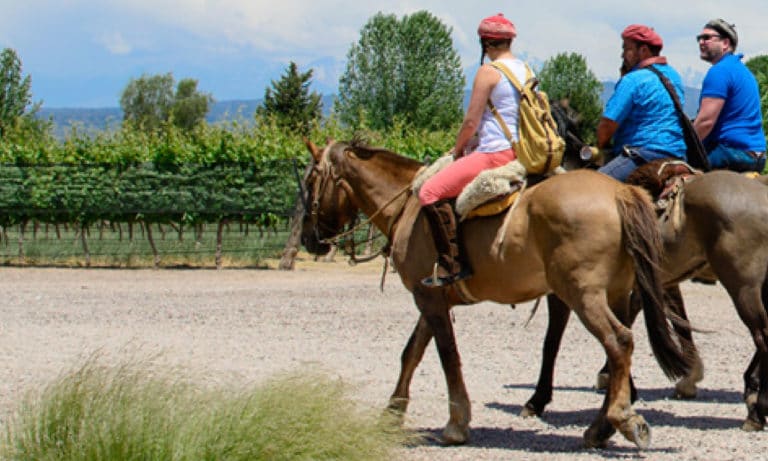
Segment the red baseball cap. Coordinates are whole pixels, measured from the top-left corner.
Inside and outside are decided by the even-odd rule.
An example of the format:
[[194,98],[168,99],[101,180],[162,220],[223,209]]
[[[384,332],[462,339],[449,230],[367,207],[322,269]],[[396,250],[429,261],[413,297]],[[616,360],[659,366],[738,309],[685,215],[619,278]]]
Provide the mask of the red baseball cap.
[[478,27],[478,34],[481,38],[500,39],[512,39],[516,37],[516,29],[513,23],[504,17],[502,13],[498,13],[497,15],[487,17],[481,21]]
[[647,26],[638,24],[634,24],[625,28],[621,35],[622,39],[629,39],[652,46],[658,46],[659,48],[663,47],[663,42],[661,37],[651,28]]

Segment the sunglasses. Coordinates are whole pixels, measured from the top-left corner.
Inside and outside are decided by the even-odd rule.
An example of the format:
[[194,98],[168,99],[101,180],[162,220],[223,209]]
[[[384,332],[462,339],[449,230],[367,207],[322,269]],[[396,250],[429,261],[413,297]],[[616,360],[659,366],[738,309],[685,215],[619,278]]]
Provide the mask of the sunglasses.
[[708,41],[714,38],[721,38],[721,35],[715,34],[701,34],[696,36],[696,40],[697,42],[702,41]]

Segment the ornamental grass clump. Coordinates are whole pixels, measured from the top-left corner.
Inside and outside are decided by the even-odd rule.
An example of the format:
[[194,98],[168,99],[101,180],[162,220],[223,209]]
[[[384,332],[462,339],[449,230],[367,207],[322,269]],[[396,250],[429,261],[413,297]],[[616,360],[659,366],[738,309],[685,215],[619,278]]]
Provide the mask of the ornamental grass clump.
[[276,377],[261,385],[240,387],[206,386],[176,369],[159,367],[150,360],[135,360],[115,366],[107,366],[92,357],[80,368],[61,376],[38,392],[30,393],[6,421],[5,436],[0,447],[0,458],[7,460],[66,460],[70,461],[143,460],[183,461],[204,460],[311,460],[325,459],[384,460],[393,459],[394,451],[412,438],[403,432],[393,419],[376,412],[362,410],[347,395],[348,389],[343,383],[318,372],[297,373]]

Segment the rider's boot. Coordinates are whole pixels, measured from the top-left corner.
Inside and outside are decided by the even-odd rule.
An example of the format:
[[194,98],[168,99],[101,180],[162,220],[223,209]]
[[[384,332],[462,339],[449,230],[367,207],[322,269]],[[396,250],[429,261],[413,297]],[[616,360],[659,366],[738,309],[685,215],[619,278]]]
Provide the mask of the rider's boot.
[[466,279],[472,276],[472,271],[467,261],[458,233],[456,217],[450,201],[441,201],[434,204],[427,205],[422,207],[430,227],[438,255],[438,259],[434,266],[432,275],[423,279],[421,283],[426,286],[433,287],[438,287],[450,284],[460,280]]

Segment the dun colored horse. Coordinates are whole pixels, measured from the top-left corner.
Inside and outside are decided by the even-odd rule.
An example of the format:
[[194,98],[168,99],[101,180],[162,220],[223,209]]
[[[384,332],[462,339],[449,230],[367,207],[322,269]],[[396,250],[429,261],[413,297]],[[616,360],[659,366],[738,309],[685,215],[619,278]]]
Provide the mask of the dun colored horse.
[[[768,244],[768,190],[765,186],[768,178],[762,176],[757,181],[729,171],[715,171],[696,178],[684,185],[683,219],[680,230],[665,233],[663,266],[666,295],[670,298],[670,305],[683,319],[687,318],[679,287],[680,283],[704,271],[715,274],[729,294],[756,347],[756,351],[744,374],[744,397],[747,408],[747,417],[742,427],[746,431],[763,430],[768,414]],[[548,298],[549,320],[544,346],[541,371],[534,395],[528,400],[522,412],[524,416],[541,415],[546,405],[551,401],[554,364],[561,339],[568,321],[569,310],[557,296],[550,294]],[[690,373],[676,384],[676,396],[690,398],[696,396],[696,384],[703,376],[703,366],[698,356],[690,330],[681,325],[675,328],[695,361]],[[571,159],[570,167],[581,166],[573,156],[583,144],[571,133],[561,132],[568,141],[566,157]],[[559,126],[566,132],[574,126],[572,115],[557,105],[553,105],[554,115],[559,116]],[[627,319],[627,325],[631,325],[637,312],[636,306]],[[636,398],[636,391],[630,378],[632,401]],[[658,162],[646,167],[657,168]]]
[[[664,252],[662,263],[664,283],[670,296],[675,298],[681,316],[686,317],[678,285],[706,268],[715,274],[730,296],[755,345],[756,351],[744,374],[744,397],[748,413],[742,428],[748,431],[763,430],[768,412],[768,247],[768,189],[761,180],[750,179],[740,174],[727,171],[715,171],[699,176],[684,186],[683,215],[684,219],[678,232],[665,233]],[[523,415],[540,415],[552,396],[552,380],[555,359],[560,341],[568,321],[569,311],[555,296],[548,296],[549,322],[545,340],[541,372],[534,394],[525,405]],[[677,384],[677,394],[686,397],[693,397],[696,392],[695,383],[702,378],[702,366],[696,353],[696,362],[691,374]],[[690,340],[690,333],[682,329],[683,335]],[[632,323],[633,317],[630,313],[628,325]],[[693,341],[686,343],[693,348]]]
[[450,315],[452,306],[487,300],[508,304],[531,300],[551,292],[557,295],[576,314],[604,348],[610,364],[609,386],[599,413],[583,435],[586,447],[603,447],[616,429],[642,449],[650,443],[650,430],[644,418],[631,407],[629,378],[633,340],[631,331],[619,321],[626,316],[631,291],[637,282],[652,350],[663,371],[673,379],[689,372],[691,359],[673,339],[667,317],[658,267],[661,241],[654,210],[645,190],[620,183],[596,172],[584,170],[556,176],[529,188],[509,214],[464,221],[460,232],[475,276],[447,287],[427,288],[419,281],[431,273],[436,252],[417,198],[409,192],[410,184],[422,164],[391,152],[352,143],[331,142],[322,149],[307,141],[313,160],[312,167],[305,179],[306,205],[301,241],[310,253],[323,254],[330,250],[329,239],[334,239],[361,211],[388,237],[393,261],[406,288],[411,292],[421,315],[401,356],[401,371],[387,409],[402,415],[408,406],[410,382],[429,342],[434,337],[448,387],[449,418],[442,435],[447,444],[460,444],[468,441],[471,410]]

